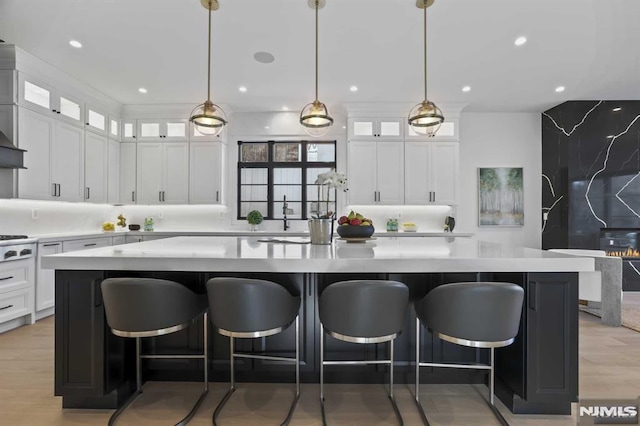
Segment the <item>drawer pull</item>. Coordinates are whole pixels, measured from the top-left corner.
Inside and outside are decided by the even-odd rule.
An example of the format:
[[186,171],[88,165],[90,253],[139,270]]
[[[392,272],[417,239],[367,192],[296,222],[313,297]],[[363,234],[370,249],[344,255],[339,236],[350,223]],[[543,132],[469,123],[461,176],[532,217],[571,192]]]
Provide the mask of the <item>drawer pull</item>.
[[84,247],[96,246],[98,244],[96,243],[87,243],[89,244],[84,244]]
[[32,254],[32,250],[30,249],[24,249],[20,251],[20,256],[23,256]]
[[15,305],[10,305],[0,308],[0,312],[2,310],[8,309],[14,306]]
[[14,278],[13,276],[10,276],[6,277],[0,278],[0,281],[3,281],[8,280]]
[[59,243],[53,243],[49,244],[43,244],[43,248],[44,247],[59,246],[61,244]]

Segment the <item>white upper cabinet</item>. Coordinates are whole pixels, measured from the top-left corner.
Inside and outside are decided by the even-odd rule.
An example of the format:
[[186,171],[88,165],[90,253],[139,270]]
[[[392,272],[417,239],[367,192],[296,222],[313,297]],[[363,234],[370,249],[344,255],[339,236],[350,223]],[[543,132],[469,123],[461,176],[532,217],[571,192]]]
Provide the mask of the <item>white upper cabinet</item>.
[[137,200],[136,194],[136,145],[138,144],[124,142],[120,144],[120,160],[119,167],[120,203],[129,204],[135,204]]
[[120,143],[110,139],[108,143],[108,168],[107,181],[108,179],[107,188],[107,203],[119,203],[120,201]]
[[89,132],[85,134],[85,192],[84,197],[86,202],[97,203],[107,203],[108,173],[108,142],[107,137]]
[[126,142],[135,142],[137,139],[137,133],[136,120],[127,120],[123,119],[121,122],[121,130],[120,132],[122,142],[128,141]]
[[136,203],[141,204],[188,204],[189,182],[189,144],[185,142],[171,142],[165,143],[155,142],[153,143],[137,143],[137,165],[136,170],[137,192]]
[[185,119],[164,119],[146,120],[137,120],[137,141],[184,141],[188,140],[188,134],[189,122]]
[[96,107],[87,104],[85,114],[85,120],[86,130],[88,130],[98,134],[107,135],[108,133],[107,113]]
[[347,121],[349,122],[348,136],[349,140],[371,140],[375,139],[386,140],[404,140],[404,131],[403,133],[405,119],[401,118],[351,118]]
[[43,82],[24,73],[19,73],[19,105],[50,115],[53,114],[59,119],[68,123],[82,127],[85,125],[84,120],[85,115],[84,106],[84,102],[78,98],[58,90]]
[[83,200],[84,131],[80,128],[65,123],[59,122],[48,116],[25,108],[19,108],[18,116],[19,134],[18,146],[28,151],[25,155],[25,169],[18,169],[18,194],[20,198],[27,199],[76,201]]
[[440,204],[450,205],[458,203],[458,142],[405,142],[405,203],[413,205]]
[[226,145],[221,143],[201,142],[190,142],[190,149],[189,178],[189,203],[194,204],[224,204],[223,189],[225,184],[226,172]]
[[348,160],[349,204],[382,204],[391,205],[404,203],[404,173],[403,169],[404,157],[404,144],[401,142],[349,141],[348,146]]

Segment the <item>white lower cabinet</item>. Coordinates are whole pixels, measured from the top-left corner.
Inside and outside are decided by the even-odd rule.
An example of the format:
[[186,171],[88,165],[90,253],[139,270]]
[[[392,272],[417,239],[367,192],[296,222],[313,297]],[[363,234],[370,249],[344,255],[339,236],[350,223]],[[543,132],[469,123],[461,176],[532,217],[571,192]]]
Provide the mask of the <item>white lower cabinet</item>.
[[184,142],[162,143],[137,143],[137,166],[136,170],[137,192],[137,204],[188,204],[189,182],[189,144]]
[[189,204],[224,204],[223,189],[225,187],[226,169],[226,145],[218,142],[190,142],[189,179]]
[[85,185],[84,198],[86,202],[99,203],[107,203],[108,161],[108,142],[107,137],[90,132],[86,132],[85,139],[85,174],[84,179]]
[[[28,258],[0,263],[0,333],[24,324],[34,323],[34,312],[35,256]],[[22,317],[25,317],[20,324],[11,320],[17,320]]]
[[371,204],[400,205],[404,203],[404,167],[404,142],[362,141],[349,141],[348,148],[348,162],[349,204]]
[[36,315],[38,318],[38,312],[55,306],[55,270],[47,269],[42,269],[41,261],[43,256],[57,254],[62,252],[62,242],[51,242],[47,243],[38,243],[37,261],[35,307]]
[[79,239],[75,240],[63,241],[62,246],[62,252],[64,253],[76,251],[96,248],[103,247],[107,247],[112,245],[112,237],[97,237],[99,238]]
[[413,205],[440,204],[445,204],[449,205],[458,203],[458,142],[405,142],[405,203]]
[[129,235],[125,236],[125,242],[126,244],[142,242],[143,241],[143,237],[140,235]]

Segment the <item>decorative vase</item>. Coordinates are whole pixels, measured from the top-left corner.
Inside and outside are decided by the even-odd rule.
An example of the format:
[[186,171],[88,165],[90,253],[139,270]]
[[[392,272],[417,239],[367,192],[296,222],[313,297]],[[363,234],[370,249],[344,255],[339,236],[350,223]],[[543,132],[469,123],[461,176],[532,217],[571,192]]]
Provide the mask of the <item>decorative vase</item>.
[[333,230],[333,219],[327,219],[313,218],[308,220],[308,224],[310,236],[311,244],[327,245],[332,244]]
[[252,231],[257,231],[258,229],[258,224],[251,224],[250,222],[249,226],[249,230]]

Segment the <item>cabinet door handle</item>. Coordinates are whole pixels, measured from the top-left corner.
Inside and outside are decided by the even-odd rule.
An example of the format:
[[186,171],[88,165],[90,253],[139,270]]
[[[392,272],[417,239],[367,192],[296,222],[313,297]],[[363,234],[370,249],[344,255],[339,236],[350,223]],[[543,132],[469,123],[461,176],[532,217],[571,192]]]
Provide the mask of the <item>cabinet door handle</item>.
[[83,247],[88,247],[95,246],[98,244],[96,243],[88,243],[83,245],[85,246]]
[[3,310],[8,309],[14,306],[15,305],[7,305],[7,306],[0,308],[0,310]]
[[219,202],[219,191],[216,191],[216,202]]
[[86,187],[85,190],[85,199],[89,199],[90,195],[89,197],[89,187]]
[[8,280],[14,278],[13,276],[10,276],[6,277],[0,278],[0,281],[3,281]]
[[159,202],[162,202],[162,191],[159,191]]
[[58,184],[53,183],[52,186],[52,194],[50,194],[54,197],[57,196],[56,191],[57,187],[56,185]]
[[165,202],[165,191],[162,191],[162,201]]
[[436,202],[436,193],[437,192],[433,191],[433,202]]
[[56,184],[57,186],[57,196],[60,197],[61,195],[61,184]]
[[131,198],[132,202],[135,202],[135,191],[132,191],[132,196]]

